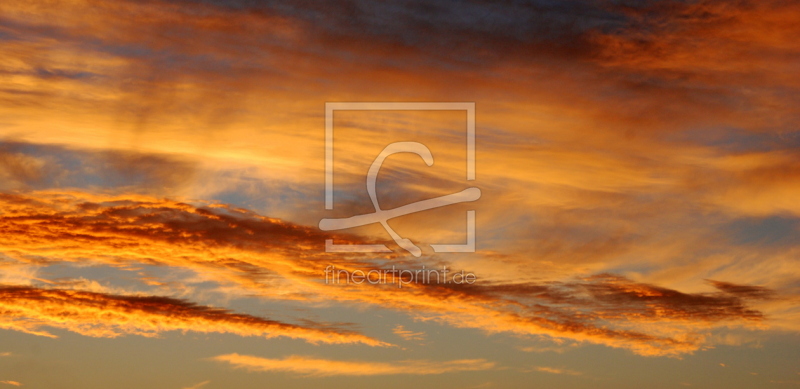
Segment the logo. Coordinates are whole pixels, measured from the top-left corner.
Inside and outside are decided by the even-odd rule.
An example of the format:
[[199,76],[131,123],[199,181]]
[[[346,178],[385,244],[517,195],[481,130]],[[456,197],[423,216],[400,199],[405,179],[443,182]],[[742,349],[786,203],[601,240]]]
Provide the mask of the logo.
[[[412,153],[420,156],[426,165],[430,167],[434,162],[434,157],[429,148],[422,143],[411,141],[393,142],[380,151],[368,170],[366,178],[366,189],[375,211],[371,213],[362,214],[344,218],[325,218],[320,221],[319,228],[325,231],[339,230],[379,223],[399,246],[416,257],[421,256],[422,250],[411,240],[402,237],[387,224],[390,219],[414,213],[455,204],[476,201],[482,196],[478,187],[469,187],[459,192],[412,203],[392,209],[383,209],[378,202],[376,191],[378,173],[387,157],[399,153]],[[326,106],[326,151],[325,169],[326,173],[325,206],[327,210],[333,210],[333,115],[336,110],[371,111],[455,111],[462,110],[467,112],[466,135],[467,181],[475,181],[475,104],[458,102],[411,102],[407,103],[391,102],[328,102]],[[475,210],[468,210],[467,218],[466,244],[429,244],[435,252],[475,252]],[[333,239],[326,239],[326,252],[392,252],[386,245],[334,244]]]

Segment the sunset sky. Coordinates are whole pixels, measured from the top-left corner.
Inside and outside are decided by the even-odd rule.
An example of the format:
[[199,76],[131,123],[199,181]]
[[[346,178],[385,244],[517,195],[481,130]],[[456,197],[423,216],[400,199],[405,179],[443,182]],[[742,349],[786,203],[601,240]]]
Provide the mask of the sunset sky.
[[[800,380],[800,3],[780,0],[720,1],[434,1],[78,0],[3,0],[0,4],[0,388],[86,389],[357,388],[797,388]],[[375,213],[365,183],[371,163],[392,142],[420,142],[431,151],[432,166],[407,152],[387,157],[377,177],[377,198],[384,210],[477,187],[480,199],[390,219],[391,228],[423,250],[418,258],[399,246],[379,223],[337,231],[320,230],[320,220]],[[475,104],[475,180],[466,180],[469,115],[461,110],[342,110],[333,112],[333,210],[326,209],[326,102],[450,102]],[[385,283],[328,283],[326,267],[355,272],[443,268],[476,275],[475,283],[412,281],[391,272]],[[467,211],[475,211],[476,252],[433,252],[431,245],[465,243]],[[326,239],[339,244],[384,244],[390,252],[326,252]]]

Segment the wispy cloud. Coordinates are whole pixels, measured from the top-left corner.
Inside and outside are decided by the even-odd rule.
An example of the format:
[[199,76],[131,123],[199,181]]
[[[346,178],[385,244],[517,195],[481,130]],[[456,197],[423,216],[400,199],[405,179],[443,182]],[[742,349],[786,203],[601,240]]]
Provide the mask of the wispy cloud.
[[210,383],[212,381],[207,380],[193,385],[188,387],[184,387],[183,389],[198,389],[203,387]]
[[361,376],[406,374],[413,375],[425,375],[464,371],[488,370],[495,368],[495,363],[481,359],[442,361],[416,360],[407,360],[388,363],[382,362],[350,361],[329,360],[300,356],[291,356],[281,359],[272,359],[236,354],[227,354],[214,357],[212,360],[228,363],[237,368],[253,371],[274,372],[286,372],[309,376]]
[[232,313],[226,310],[203,306],[180,300],[153,296],[121,296],[73,290],[46,289],[17,286],[0,287],[0,307],[3,313],[0,317],[0,327],[53,338],[57,336],[40,328],[43,327],[61,328],[87,336],[112,338],[128,334],[153,337],[167,331],[190,331],[204,333],[230,333],[242,336],[285,337],[304,340],[313,343],[359,343],[375,346],[387,346],[388,344],[354,332],[337,331],[289,324],[248,315]]
[[557,368],[540,366],[538,367],[534,367],[534,370],[541,372],[549,373],[554,374],[571,375],[575,376],[580,375],[583,373],[575,371],[561,368]]
[[405,329],[403,325],[398,325],[391,331],[395,334],[407,341],[421,341],[425,339],[425,332],[416,332],[409,330]]
[[20,382],[8,380],[3,380],[5,381],[0,381],[0,384],[3,384],[15,386],[23,386]]

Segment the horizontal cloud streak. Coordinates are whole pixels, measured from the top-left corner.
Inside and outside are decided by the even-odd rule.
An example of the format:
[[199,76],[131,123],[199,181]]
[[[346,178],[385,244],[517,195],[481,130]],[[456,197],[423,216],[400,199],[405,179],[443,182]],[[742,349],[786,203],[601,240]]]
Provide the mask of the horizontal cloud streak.
[[210,383],[212,381],[204,381],[188,387],[184,387],[183,389],[198,389]]
[[234,367],[251,371],[272,372],[287,372],[310,376],[365,376],[406,374],[411,375],[426,375],[465,371],[489,370],[495,367],[495,363],[482,359],[470,359],[446,361],[408,360],[388,363],[380,362],[352,361],[342,361],[321,359],[294,355],[281,359],[271,359],[245,355],[240,355],[235,353],[212,357],[214,361],[229,363]]
[[63,329],[87,336],[111,338],[123,335],[157,336],[168,331],[211,333],[229,333],[242,336],[285,337],[304,340],[313,343],[341,344],[346,343],[360,343],[372,346],[388,346],[388,344],[357,333],[305,327],[247,315],[232,313],[226,310],[196,305],[185,301],[163,297],[145,296],[123,296],[72,290],[45,289],[19,286],[1,286],[0,291],[0,328],[9,329],[41,336],[57,337],[51,333],[40,329],[46,327]]
[[549,367],[539,366],[540,367],[535,367],[534,370],[541,372],[556,374],[572,375],[576,376],[577,375],[581,375],[582,373],[575,371],[565,369]]

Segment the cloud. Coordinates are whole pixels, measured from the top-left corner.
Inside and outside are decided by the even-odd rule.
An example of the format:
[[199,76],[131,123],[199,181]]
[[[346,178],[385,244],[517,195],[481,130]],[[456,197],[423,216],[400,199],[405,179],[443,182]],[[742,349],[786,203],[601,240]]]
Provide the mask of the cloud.
[[375,346],[388,346],[386,343],[352,332],[307,327],[270,320],[248,315],[232,313],[226,310],[197,305],[186,301],[156,296],[123,296],[72,290],[47,289],[19,286],[0,286],[0,327],[46,337],[57,338],[54,334],[41,329],[47,327],[63,329],[92,337],[112,338],[124,335],[135,335],[154,337],[168,331],[211,333],[228,333],[244,336],[256,336],[269,338],[282,337],[305,340],[311,343],[326,343],[330,344],[359,343]]
[[391,331],[395,334],[407,341],[423,341],[425,338],[425,332],[414,332],[410,330],[406,330],[403,325],[398,325]]
[[[6,194],[0,195],[0,201],[5,207],[0,223],[9,228],[9,234],[0,237],[0,247],[7,255],[29,264],[53,263],[62,261],[82,263],[86,261],[116,265],[132,262],[190,268],[222,283],[239,285],[266,294],[279,294],[289,297],[302,298],[301,294],[293,294],[294,280],[301,280],[316,269],[320,258],[327,257],[323,250],[308,250],[323,247],[326,238],[333,237],[344,243],[353,241],[354,237],[343,235],[324,235],[316,229],[260,216],[248,211],[215,204],[199,207],[184,203],[137,196],[88,198],[77,192],[64,192],[51,196],[30,197]],[[356,259],[366,257],[360,253],[347,257],[341,257],[336,261],[343,265],[360,263]],[[275,286],[286,286],[281,291]]]
[[[367,304],[404,312],[419,320],[431,320],[457,327],[476,328],[491,333],[507,333],[522,336],[546,336],[628,349],[643,355],[678,355],[702,349],[707,340],[707,332],[718,326],[741,326],[759,328],[765,324],[763,313],[748,306],[746,297],[731,290],[754,291],[718,284],[726,293],[688,293],[630,280],[622,276],[607,274],[545,282],[494,282],[489,279],[474,285],[413,283],[400,289],[393,285],[325,285],[323,268],[329,264],[341,269],[382,270],[393,254],[382,258],[355,253],[345,255],[324,253],[323,242],[332,236],[318,230],[218,204],[198,205],[137,195],[116,197],[73,192],[42,192],[35,195],[3,194],[0,198],[5,213],[0,216],[0,248],[14,264],[92,263],[121,267],[143,264],[190,269],[238,295],[255,295],[263,298],[315,303]],[[240,331],[246,335],[276,329],[284,336],[304,337],[310,341],[382,343],[359,335],[328,334],[275,324],[275,328],[240,328],[221,319],[225,331]],[[43,290],[35,293],[69,301],[84,292]],[[105,322],[97,330],[111,332],[144,332],[136,326],[117,328]],[[412,268],[421,264],[397,258],[393,265]],[[365,242],[353,236],[336,235],[337,242]],[[77,322],[71,329],[91,333],[93,326]],[[114,302],[132,297],[103,297],[101,301]],[[182,329],[181,323],[170,323],[163,329]],[[199,313],[187,307],[187,313]],[[102,305],[91,309],[107,309]]]
[[151,153],[121,150],[100,150],[66,147],[59,145],[6,141],[0,142],[0,178],[3,178],[3,190],[26,190],[59,187],[81,188],[85,187],[118,189],[134,187],[143,192],[154,194],[165,193],[174,194],[189,186],[194,180],[197,167],[202,163],[195,158],[168,153]]
[[554,374],[571,375],[575,376],[580,375],[582,375],[582,373],[576,371],[565,369],[560,368],[546,367],[540,366],[538,367],[534,367],[534,370],[541,372],[551,373]]
[[767,288],[759,286],[743,285],[739,285],[727,282],[708,280],[714,287],[726,293],[748,299],[770,299],[775,297],[775,292]]
[[407,360],[388,363],[382,362],[350,361],[343,361],[320,359],[294,355],[279,359],[272,359],[241,355],[235,353],[213,357],[212,360],[231,364],[233,367],[250,371],[273,372],[286,372],[309,376],[363,376],[407,374],[412,375],[426,375],[465,371],[489,370],[495,368],[495,363],[481,359],[442,361],[416,360]]
[[24,188],[28,188],[39,183],[48,175],[58,171],[60,167],[56,165],[46,157],[36,156],[16,151],[12,145],[6,144],[0,144],[0,182],[2,182],[0,189],[5,190]]
[[[381,307],[442,324],[535,339],[550,338],[572,345],[586,342],[631,350],[637,354],[681,356],[717,344],[719,328],[798,328],[797,298],[797,271],[796,224],[780,226],[785,242],[742,242],[754,233],[730,234],[729,224],[777,216],[794,219],[800,215],[798,154],[797,4],[785,1],[531,2],[424,3],[417,1],[259,4],[249,1],[77,1],[4,1],[0,6],[3,23],[0,66],[0,137],[21,141],[0,147],[0,189],[115,187],[115,196],[64,190],[0,195],[0,282],[19,285],[54,282],[46,293],[68,293],[70,313],[79,293],[120,294],[90,281],[46,280],[40,268],[51,264],[126,267],[145,265],[176,269],[229,294],[304,304]],[[411,268],[421,263],[393,256],[327,255],[321,247],[326,238],[359,244],[372,239],[320,233],[314,226],[320,189],[323,118],[320,101],[462,101],[466,96],[479,104],[479,180],[486,198],[478,204],[481,252],[461,262],[480,269],[481,283],[468,287],[415,284],[405,288],[322,285],[320,268],[330,264],[347,269],[383,269],[390,258]],[[414,129],[452,141],[447,121],[437,122],[430,131],[402,119],[381,117],[343,127],[349,159],[337,160],[337,188],[364,187],[358,157],[371,153],[378,140]],[[458,183],[440,172],[406,186],[403,180],[421,171],[415,166],[386,171],[384,191],[390,203]],[[72,329],[120,334],[142,331],[78,315]],[[416,237],[436,238],[427,214],[395,221]],[[180,198],[218,198],[227,191],[226,203],[253,204],[270,218],[231,206]],[[141,280],[169,294],[179,289],[178,282],[140,274]],[[50,313],[16,307],[12,314],[27,318]],[[15,320],[11,323],[45,334],[37,322]],[[448,164],[455,153],[436,153],[437,166]],[[396,327],[399,337],[416,337],[419,333]],[[336,212],[357,209],[355,198]]]
[[[789,153],[773,161],[764,173],[727,159],[729,153],[716,145],[698,148],[696,134],[718,130],[728,139],[733,128],[775,136],[794,132],[792,37],[794,6],[785,2],[690,3],[671,1],[642,5],[601,3],[561,5],[546,1],[499,5],[479,2],[453,7],[406,1],[375,5],[350,0],[334,5],[296,4],[277,7],[249,2],[147,3],[125,1],[100,6],[87,1],[43,5],[26,2],[5,2],[4,16],[10,20],[7,70],[26,82],[14,83],[8,114],[24,140],[91,148],[193,156],[215,165],[269,170],[236,188],[239,201],[248,188],[259,205],[269,201],[252,181],[282,178],[309,186],[293,193],[300,199],[316,196],[320,165],[313,162],[323,146],[316,129],[323,125],[318,101],[333,89],[342,97],[442,99],[468,94],[480,103],[482,162],[482,183],[494,182],[495,204],[517,203],[527,211],[521,214],[496,205],[478,211],[500,213],[492,221],[497,224],[513,219],[537,220],[538,224],[515,229],[519,231],[549,230],[553,233],[504,240],[496,246],[530,243],[536,257],[555,263],[615,260],[662,232],[647,229],[667,216],[653,217],[654,209],[667,209],[672,221],[698,230],[697,217],[720,210],[755,215],[799,212],[792,196],[797,190],[792,169],[778,170],[797,158]],[[204,176],[181,164],[145,159],[141,170],[121,169],[126,177],[149,176],[155,184],[137,183],[151,191],[163,180],[171,190],[188,177]],[[196,185],[193,198],[217,198],[218,192],[200,192],[227,180],[214,178]],[[577,219],[596,229],[592,237],[564,229],[563,224]],[[775,34],[743,34],[754,19],[761,25],[781,25]],[[366,131],[354,131],[352,138],[364,149]],[[756,89],[760,76],[775,80],[772,87]],[[141,160],[134,155],[121,161],[123,169]],[[293,221],[313,213],[297,208]],[[98,77],[59,77],[56,85],[53,76],[91,74]],[[337,160],[338,167],[354,169],[353,164]],[[552,229],[544,224],[551,219],[562,225]],[[345,18],[331,9],[349,9]],[[661,247],[647,247],[645,251],[659,254]],[[65,59],[89,58],[81,64]],[[254,102],[271,101],[270,108]]]
[[[689,294],[669,289],[631,281],[619,276],[602,274],[574,281],[518,284],[486,285],[450,288],[431,285],[426,292],[447,301],[465,303],[463,307],[453,308],[453,312],[441,312],[437,315],[426,315],[422,310],[417,316],[447,323],[454,326],[480,328],[490,332],[507,332],[521,334],[543,334],[558,338],[589,342],[630,349],[641,355],[678,355],[695,351],[703,347],[707,337],[700,329],[726,323],[759,327],[764,319],[762,312],[748,308],[740,298],[723,293]],[[466,308],[467,301],[472,302],[471,310]]]
[[204,381],[188,387],[184,387],[183,389],[198,389],[210,383],[212,381]]
[[3,384],[15,386],[23,386],[20,382],[8,380],[3,380],[5,381],[0,381],[0,384]]
[[[358,1],[338,2],[334,5],[307,3],[276,6],[246,2],[199,1],[182,3],[125,1],[99,5],[87,0],[45,5],[40,2],[8,2],[3,5],[8,28],[6,71],[19,79],[4,92],[16,113],[22,105],[25,115],[11,116],[29,131],[31,140],[76,144],[75,138],[103,149],[110,146],[98,132],[115,137],[111,147],[191,151],[200,155],[264,161],[268,149],[274,171],[299,162],[291,156],[306,155],[312,121],[298,118],[316,110],[317,97],[334,89],[348,96],[448,98],[467,93],[488,105],[482,118],[516,139],[544,138],[547,150],[559,136],[570,139],[570,145],[594,144],[583,151],[642,145],[620,134],[651,138],[661,132],[702,127],[790,128],[797,114],[791,98],[795,93],[793,58],[796,4],[769,0],[723,4],[719,2],[585,3],[564,5],[548,1],[496,4],[481,2],[465,4],[449,2],[433,6],[413,0],[368,5]],[[77,137],[85,126],[74,125],[54,134],[55,123],[77,123],[95,118],[92,138]],[[490,156],[505,162],[494,166],[512,167],[517,153]],[[568,127],[548,122],[544,115],[575,120]],[[273,101],[268,121],[263,120],[264,108],[251,101]],[[306,140],[274,147],[255,139],[274,142],[288,138]],[[667,141],[635,153],[644,159]],[[280,121],[264,133],[245,129]],[[529,157],[531,149],[524,143],[512,147]],[[81,63],[64,59],[77,55],[92,59]],[[43,112],[61,116],[56,120],[36,114]],[[198,143],[215,147],[191,147]],[[64,104],[79,106],[62,110]]]

